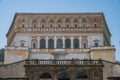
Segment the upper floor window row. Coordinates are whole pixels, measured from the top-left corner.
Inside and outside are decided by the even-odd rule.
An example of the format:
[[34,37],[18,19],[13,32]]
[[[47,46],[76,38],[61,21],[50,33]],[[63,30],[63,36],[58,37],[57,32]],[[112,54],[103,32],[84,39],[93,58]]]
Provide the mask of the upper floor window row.
[[[37,22],[40,22],[35,19],[34,18],[33,22],[31,17],[29,20],[29,27],[34,27],[35,29],[38,25],[39,28],[41,26],[42,28],[46,27],[44,26],[46,23],[44,19],[39,23]],[[87,27],[87,24],[90,24],[88,23],[87,22],[84,18],[81,22],[81,27],[84,27],[82,28]],[[74,28],[80,27],[80,25],[76,19],[73,23]],[[98,27],[97,22],[96,18],[95,20],[94,18],[93,27],[96,28]],[[72,25],[70,25],[70,21],[68,19],[66,22],[66,26],[65,24],[66,28],[68,28]],[[22,18],[22,28],[24,28],[26,23],[24,18],[23,20]],[[59,20],[58,20],[57,24],[58,22],[58,28],[61,28],[61,24],[64,24]],[[50,22],[50,28],[53,28],[53,24],[54,24],[52,20]],[[42,25],[40,25],[40,24],[41,24]],[[47,26],[47,25],[46,24],[46,26]],[[63,26],[64,26],[65,25],[63,25]],[[88,27],[89,27],[90,26],[88,26]]]

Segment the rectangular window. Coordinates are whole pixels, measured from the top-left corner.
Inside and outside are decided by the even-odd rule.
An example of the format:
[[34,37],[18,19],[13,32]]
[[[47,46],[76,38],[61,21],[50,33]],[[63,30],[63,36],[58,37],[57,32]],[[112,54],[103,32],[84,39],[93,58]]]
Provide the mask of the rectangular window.
[[96,41],[95,43],[95,47],[98,47],[98,43]]
[[96,22],[95,24],[94,22],[94,28],[98,27],[97,26]]
[[24,47],[24,43],[21,43],[21,47]]

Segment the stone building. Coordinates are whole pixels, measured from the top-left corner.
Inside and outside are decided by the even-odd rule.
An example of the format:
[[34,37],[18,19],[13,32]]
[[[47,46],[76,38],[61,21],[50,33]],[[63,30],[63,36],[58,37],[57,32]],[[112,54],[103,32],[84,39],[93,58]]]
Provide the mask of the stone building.
[[[114,63],[115,59],[115,47],[111,44],[110,40],[111,34],[109,30],[103,14],[104,13],[16,13],[10,28],[6,36],[7,38],[7,45],[5,48],[5,54],[4,63],[5,65],[1,66],[0,70],[3,70],[5,66],[6,66],[9,71],[10,68],[10,71],[9,76],[7,75],[3,75],[5,77],[16,77],[26,77],[30,80],[82,80],[107,80],[107,76],[103,76],[103,72],[108,72],[104,70],[104,65],[103,61],[108,61]],[[18,66],[14,69],[18,70],[22,69],[20,73],[13,70],[13,66]],[[5,73],[1,71],[2,75]],[[12,71],[14,75],[10,74]],[[20,64],[21,65],[16,65],[16,64]]]

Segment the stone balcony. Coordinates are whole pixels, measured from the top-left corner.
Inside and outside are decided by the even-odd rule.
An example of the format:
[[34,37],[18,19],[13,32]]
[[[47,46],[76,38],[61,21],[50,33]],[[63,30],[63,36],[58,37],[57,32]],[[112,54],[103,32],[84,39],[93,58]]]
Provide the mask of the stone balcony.
[[65,60],[53,60],[55,59],[49,60],[41,60],[36,59],[32,60],[26,60],[26,64],[24,65],[69,65],[67,66],[72,65],[86,66],[92,66],[99,65],[103,65],[102,60],[98,59],[100,60],[90,60],[92,59],[88,60],[79,60],[75,59]]

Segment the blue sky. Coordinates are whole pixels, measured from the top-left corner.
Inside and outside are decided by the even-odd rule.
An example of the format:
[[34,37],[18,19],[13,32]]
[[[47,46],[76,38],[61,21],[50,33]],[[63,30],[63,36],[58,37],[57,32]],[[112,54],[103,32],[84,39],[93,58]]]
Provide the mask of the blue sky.
[[111,40],[111,44],[116,46],[116,60],[119,61],[120,61],[120,0],[0,0],[0,48],[4,48],[5,45],[6,47],[6,37],[5,37],[8,30],[10,26],[13,19],[14,15],[16,12],[39,13],[61,13],[68,12],[66,13],[79,12],[77,13],[86,12],[103,12],[105,16],[108,26],[112,35]]

